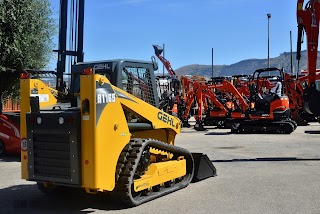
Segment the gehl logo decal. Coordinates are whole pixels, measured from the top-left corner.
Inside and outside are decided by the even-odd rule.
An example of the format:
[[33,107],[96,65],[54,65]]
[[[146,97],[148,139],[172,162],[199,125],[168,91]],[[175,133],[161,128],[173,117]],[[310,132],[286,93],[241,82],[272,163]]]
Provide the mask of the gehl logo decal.
[[172,126],[172,127],[176,127],[174,125],[174,118],[171,117],[164,113],[160,111],[159,113],[158,111],[158,119]]
[[97,104],[103,104],[110,103],[114,103],[116,99],[116,97],[115,93],[98,93],[97,96]]
[[94,65],[94,67],[95,70],[107,69],[111,69],[110,65],[106,64],[98,64]]

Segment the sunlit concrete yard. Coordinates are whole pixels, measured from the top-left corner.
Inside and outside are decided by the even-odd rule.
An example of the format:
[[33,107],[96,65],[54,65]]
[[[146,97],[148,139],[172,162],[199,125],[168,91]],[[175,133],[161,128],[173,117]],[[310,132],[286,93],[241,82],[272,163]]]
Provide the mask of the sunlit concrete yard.
[[257,213],[320,213],[320,123],[312,123],[308,126],[299,127],[291,134],[231,134],[229,129],[210,129],[206,131],[198,132],[191,128],[184,128],[176,141],[176,145],[194,152],[206,153],[217,169],[218,176],[196,183],[192,183],[186,188],[133,208],[125,208],[109,197],[101,194],[93,195],[84,194],[78,191],[65,191],[51,195],[46,195],[40,192],[34,182],[30,182],[20,179],[20,165],[19,158],[11,157],[5,157],[0,160],[0,213],[138,213],[150,213],[154,214],[173,213]]

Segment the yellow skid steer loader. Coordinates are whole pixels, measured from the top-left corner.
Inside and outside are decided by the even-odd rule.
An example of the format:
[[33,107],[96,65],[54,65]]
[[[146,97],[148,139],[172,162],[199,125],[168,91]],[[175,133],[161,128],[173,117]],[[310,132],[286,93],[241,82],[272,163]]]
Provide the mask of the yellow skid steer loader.
[[22,178],[32,181],[36,181],[40,190],[47,192],[58,186],[69,186],[83,188],[87,193],[109,192],[120,201],[130,206],[135,206],[185,187],[192,181],[197,181],[216,175],[216,170],[206,155],[200,153],[192,154],[188,150],[174,146],[175,136],[181,132],[181,120],[158,109],[159,101],[155,84],[154,71],[158,65],[154,62],[131,60],[110,60],[97,62],[78,63],[72,67],[72,81],[69,96],[70,103],[57,103],[49,110],[40,108],[38,96],[30,96],[30,79],[21,79],[21,98]]

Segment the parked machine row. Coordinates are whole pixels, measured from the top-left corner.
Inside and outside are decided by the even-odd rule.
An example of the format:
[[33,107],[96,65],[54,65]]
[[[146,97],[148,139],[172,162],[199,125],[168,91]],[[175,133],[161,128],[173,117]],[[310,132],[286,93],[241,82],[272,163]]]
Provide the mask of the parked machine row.
[[[124,59],[83,62],[84,0],[72,1],[77,10],[76,17],[68,17],[68,0],[60,0],[60,23],[56,89],[47,86],[40,80],[32,78],[32,72],[20,72],[21,103],[20,122],[14,121],[4,115],[0,115],[0,129],[7,133],[0,132],[0,153],[6,150],[11,151],[18,149],[6,147],[3,140],[13,139],[21,144],[21,170],[23,179],[36,182],[42,192],[49,193],[60,187],[72,187],[82,189],[90,194],[103,193],[107,192],[119,201],[129,206],[135,206],[183,188],[193,182],[215,176],[216,170],[209,158],[204,154],[191,152],[175,145],[176,136],[180,133],[182,126],[190,127],[189,120],[192,115],[196,119],[195,129],[200,131],[211,125],[228,128],[234,133],[292,133],[298,124],[292,119],[292,115],[308,114],[314,117],[320,116],[319,89],[319,75],[316,70],[317,51],[319,27],[319,16],[320,2],[315,0],[310,0],[303,9],[304,0],[298,0],[297,11],[299,35],[298,46],[298,53],[304,28],[308,39],[308,69],[306,75],[289,76],[282,69],[270,68],[256,70],[252,75],[242,75],[227,77],[214,77],[208,80],[200,76],[177,76],[168,60],[161,55],[163,50],[160,46],[154,45],[155,54],[165,66],[169,76],[154,76],[158,66],[154,58],[150,61]],[[72,20],[77,27],[72,50],[66,50],[68,18]],[[72,66],[70,75],[71,83],[67,94],[64,87],[66,62],[67,55],[73,57],[76,63]]]

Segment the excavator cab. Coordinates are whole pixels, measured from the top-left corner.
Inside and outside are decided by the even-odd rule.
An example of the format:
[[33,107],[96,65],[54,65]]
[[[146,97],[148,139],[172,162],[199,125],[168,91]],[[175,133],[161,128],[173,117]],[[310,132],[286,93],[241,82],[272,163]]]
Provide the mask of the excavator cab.
[[283,85],[284,73],[282,69],[274,68],[268,68],[266,69],[260,69],[255,71],[253,75],[253,82],[251,88],[251,103],[254,103],[254,105],[249,105],[254,108],[250,108],[251,113],[258,115],[269,115],[274,114],[275,119],[288,118],[290,117],[290,113],[288,97],[284,95],[283,90]]

